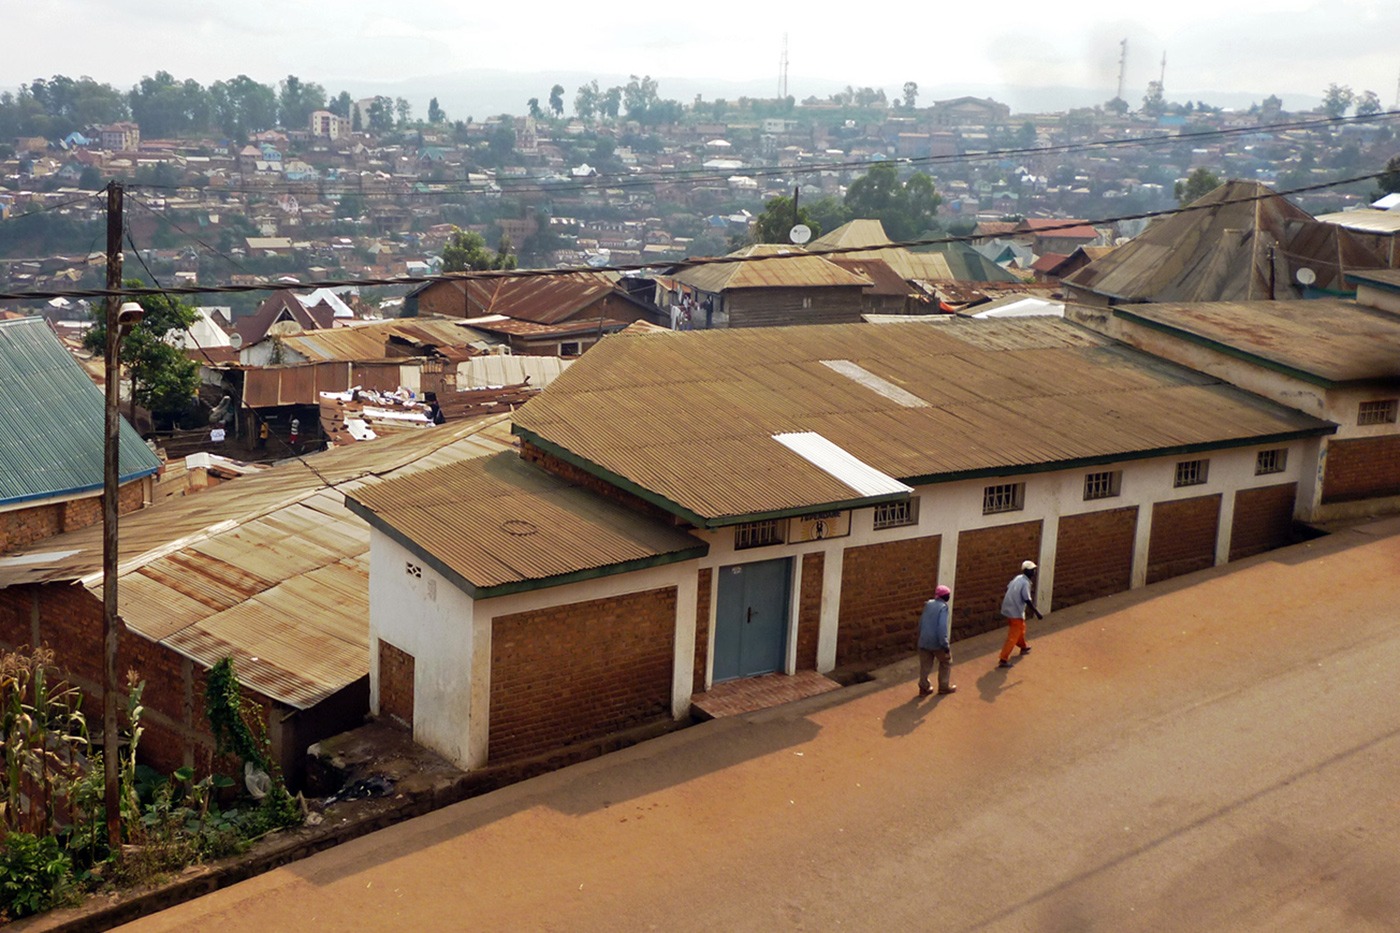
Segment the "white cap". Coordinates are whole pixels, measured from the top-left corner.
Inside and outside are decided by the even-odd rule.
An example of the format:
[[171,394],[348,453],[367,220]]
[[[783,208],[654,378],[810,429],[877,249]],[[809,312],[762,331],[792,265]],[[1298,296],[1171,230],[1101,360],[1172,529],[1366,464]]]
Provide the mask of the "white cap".
[[1022,571],[1037,570],[1037,565],[1033,561],[1025,560],[1021,566]]

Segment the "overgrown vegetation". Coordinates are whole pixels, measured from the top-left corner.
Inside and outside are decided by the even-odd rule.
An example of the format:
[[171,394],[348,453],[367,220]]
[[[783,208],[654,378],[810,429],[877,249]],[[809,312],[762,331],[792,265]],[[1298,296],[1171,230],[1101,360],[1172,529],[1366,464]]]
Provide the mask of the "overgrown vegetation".
[[247,781],[258,795],[236,796],[234,778],[212,773],[197,779],[193,768],[181,768],[168,777],[136,762],[142,731],[142,683],[128,675],[125,744],[120,752],[121,852],[111,852],[107,845],[102,755],[91,748],[79,690],[55,676],[51,651],[29,649],[0,654],[0,720],[3,766],[0,770],[0,922],[42,912],[102,886],[149,882],[193,863],[233,854],[268,832],[301,822],[300,808],[271,767],[266,737],[257,720],[250,723],[231,661],[221,662],[211,674],[207,703],[220,754],[232,754],[255,779]]

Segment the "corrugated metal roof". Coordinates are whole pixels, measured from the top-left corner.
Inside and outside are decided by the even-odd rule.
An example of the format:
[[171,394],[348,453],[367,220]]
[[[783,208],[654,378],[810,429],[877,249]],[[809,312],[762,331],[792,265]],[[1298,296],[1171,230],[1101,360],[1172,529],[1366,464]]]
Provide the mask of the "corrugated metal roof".
[[1189,209],[1155,221],[1139,236],[1063,279],[1066,284],[1120,301],[1186,302],[1293,299],[1302,297],[1293,273],[1305,266],[1315,271],[1317,287],[1345,289],[1341,274],[1352,269],[1384,266],[1378,257],[1344,228],[1316,221],[1308,213],[1257,182],[1230,181],[1192,203]]
[[[0,430],[0,505],[101,490],[104,482],[105,396],[41,318],[0,321]],[[122,482],[156,473],[161,462],[123,417],[120,421],[119,474]]]
[[461,462],[357,490],[349,496],[381,522],[413,541],[468,584],[471,595],[481,598],[545,581],[611,568],[623,568],[659,558],[697,556],[708,546],[686,533],[574,485],[527,462],[513,452]]
[[537,276],[505,275],[443,280],[425,285],[410,295],[420,295],[427,291],[451,290],[461,295],[462,307],[466,317],[499,314],[543,325],[558,323],[572,317],[599,300],[615,294],[630,302],[630,297],[615,285],[615,276],[590,270],[562,275]]
[[457,371],[457,387],[464,389],[477,387],[517,385],[528,380],[531,387],[545,388],[573,362],[556,357],[528,355],[508,355],[492,354],[474,358],[459,365]]
[[1400,232],[1400,210],[1380,210],[1365,208],[1355,210],[1330,213],[1318,215],[1317,220],[1364,232],[1392,235]]
[[[850,489],[770,439],[773,434],[812,430],[883,473],[904,480],[977,471],[1015,470],[1094,457],[1125,457],[1190,446],[1248,442],[1252,438],[1329,430],[1328,425],[1136,351],[1057,318],[958,320],[936,327],[918,324],[812,326],[639,335],[602,341],[515,415],[518,434],[542,441],[654,497],[661,505],[694,520],[716,525],[750,516],[848,501]],[[930,406],[908,408],[821,363],[834,357],[847,359]]]
[[[242,679],[249,687],[294,707],[306,709],[368,672],[368,526],[345,507],[342,494],[398,477],[511,448],[507,416],[501,415],[339,449],[282,464],[195,495],[170,500],[122,518],[119,557],[119,611],[131,631],[177,650],[207,667],[225,656],[235,656]],[[0,557],[0,586],[74,580],[101,595],[101,528],[89,528],[51,538],[18,559]]]
[[673,278],[685,285],[708,292],[717,293],[732,289],[785,287],[794,288],[831,287],[864,288],[871,286],[870,278],[847,271],[821,257],[809,255],[799,247],[770,244],[755,244],[727,255],[731,257],[781,257],[748,262],[715,263],[688,267],[677,272]]
[[902,280],[937,281],[954,279],[955,275],[943,255],[936,253],[914,253],[902,247],[891,246],[889,237],[879,219],[854,219],[810,242],[807,247],[810,252],[819,254],[822,250],[858,247],[872,247],[868,250],[835,254],[828,258],[834,261],[838,258],[849,260],[873,259],[885,262]]
[[[464,326],[455,319],[418,318],[335,328],[282,337],[282,343],[311,362],[383,360],[392,356],[398,358],[410,354],[405,351],[420,347],[426,355],[428,347],[464,347],[484,341],[484,335]],[[403,344],[397,353],[389,353],[389,344],[394,337]]]
[[1388,313],[1358,306],[1355,302],[1339,299],[1321,299],[1302,302],[1221,302],[1190,304],[1136,304],[1114,312],[1130,319],[1137,318],[1180,333],[1193,335],[1292,369],[1333,382],[1400,378],[1400,318]]

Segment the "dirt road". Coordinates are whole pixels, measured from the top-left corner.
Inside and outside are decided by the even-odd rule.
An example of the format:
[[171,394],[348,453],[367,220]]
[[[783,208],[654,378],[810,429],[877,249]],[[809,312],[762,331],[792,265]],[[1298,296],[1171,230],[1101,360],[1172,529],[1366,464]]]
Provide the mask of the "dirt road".
[[1056,613],[1029,633],[1035,650],[1008,672],[995,669],[996,635],[955,645],[956,696],[917,700],[912,662],[887,670],[879,681],[769,712],[708,724],[440,811],[133,924],[137,931],[418,930],[1174,930],[1395,929],[1400,917],[1400,702],[1400,522],[1284,550],[1241,565]]

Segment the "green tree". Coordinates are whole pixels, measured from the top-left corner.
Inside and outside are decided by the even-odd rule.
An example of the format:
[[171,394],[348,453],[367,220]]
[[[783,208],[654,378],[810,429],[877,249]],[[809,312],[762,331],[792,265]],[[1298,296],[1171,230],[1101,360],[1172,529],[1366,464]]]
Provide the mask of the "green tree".
[[1113,113],[1119,116],[1125,115],[1131,107],[1122,97],[1115,96],[1104,104],[1104,109]]
[[269,86],[263,85],[243,74],[227,81],[219,81],[210,87],[213,119],[220,130],[230,137],[240,138],[276,126],[278,101],[276,92]]
[[367,109],[366,117],[368,124],[367,128],[369,132],[382,134],[391,131],[393,127],[393,100],[386,96],[375,96]]
[[[156,419],[166,421],[177,419],[189,409],[199,385],[199,366],[170,341],[185,330],[198,318],[193,307],[177,297],[169,295],[153,295],[136,299],[145,311],[144,319],[122,338],[120,358],[130,380],[133,402],[149,410]],[[106,310],[99,302],[92,311],[93,325],[84,337],[85,346],[96,354],[104,351],[106,338]],[[130,278],[123,283],[128,287],[143,287],[146,283]]]
[[903,86],[903,102],[906,109],[914,109],[918,95],[918,86],[916,82],[908,81]]
[[608,119],[614,120],[618,117],[623,97],[623,87],[615,86],[609,88],[601,97],[599,108],[601,114]]
[[335,98],[327,103],[327,109],[331,112],[343,118],[349,119],[353,105],[353,101],[347,91],[342,90]]
[[502,270],[515,269],[516,257],[510,253],[508,241],[503,241],[501,251],[495,253],[487,247],[485,239],[478,233],[454,227],[442,251],[443,272]]
[[563,86],[559,84],[555,84],[551,89],[549,97],[549,106],[556,118],[562,116],[564,105],[563,97],[565,90]]
[[543,111],[540,106],[539,98],[533,97],[527,101],[528,114],[535,120],[541,120],[543,117]]
[[[783,195],[768,199],[764,208],[749,229],[747,235],[738,239],[744,243],[769,243],[784,244],[791,243],[789,232],[795,224],[803,224],[811,228],[813,238],[821,235],[823,228],[818,220],[812,216],[805,204],[799,203],[795,214],[792,197]],[[736,247],[743,243],[735,242]]]
[[397,119],[397,124],[402,127],[408,125],[411,119],[412,111],[410,102],[406,98],[400,97],[395,99],[394,104],[394,109]]
[[875,164],[868,173],[852,183],[845,196],[845,207],[853,218],[868,218],[880,220],[887,234],[894,240],[911,240],[935,225],[936,209],[943,199],[935,192],[932,180],[925,173],[915,172],[905,183],[899,180],[896,166],[891,162]]
[[1193,202],[1219,187],[1222,183],[1221,179],[1205,167],[1199,167],[1184,181],[1176,181],[1174,188],[1174,194],[1179,204],[1184,206]]
[[286,128],[307,128],[310,124],[310,117],[313,112],[325,109],[326,93],[320,84],[303,82],[296,75],[289,75],[280,85],[279,102],[281,125]]
[[1322,108],[1328,116],[1335,119],[1342,117],[1351,106],[1355,98],[1355,94],[1349,86],[1333,83],[1328,86],[1323,99]]
[[1400,154],[1390,158],[1387,162],[1384,171],[1377,180],[1377,189],[1372,195],[1372,201],[1389,194],[1400,192]]
[[1142,113],[1147,116],[1158,117],[1165,113],[1166,109],[1163,86],[1161,81],[1151,81],[1148,85],[1148,90],[1143,99]]
[[1356,98],[1355,113],[1358,117],[1370,116],[1381,112],[1383,108],[1378,96],[1374,91],[1366,90]]
[[428,120],[430,124],[437,124],[442,123],[445,119],[445,114],[440,106],[437,97],[430,98],[428,109]]
[[634,119],[640,122],[647,112],[658,100],[658,83],[648,75],[640,77],[631,74],[629,82],[621,91],[623,106],[629,119]]
[[601,97],[598,83],[595,79],[588,84],[582,85],[578,88],[574,99],[574,111],[579,118],[586,121],[591,120],[598,111],[601,103]]

